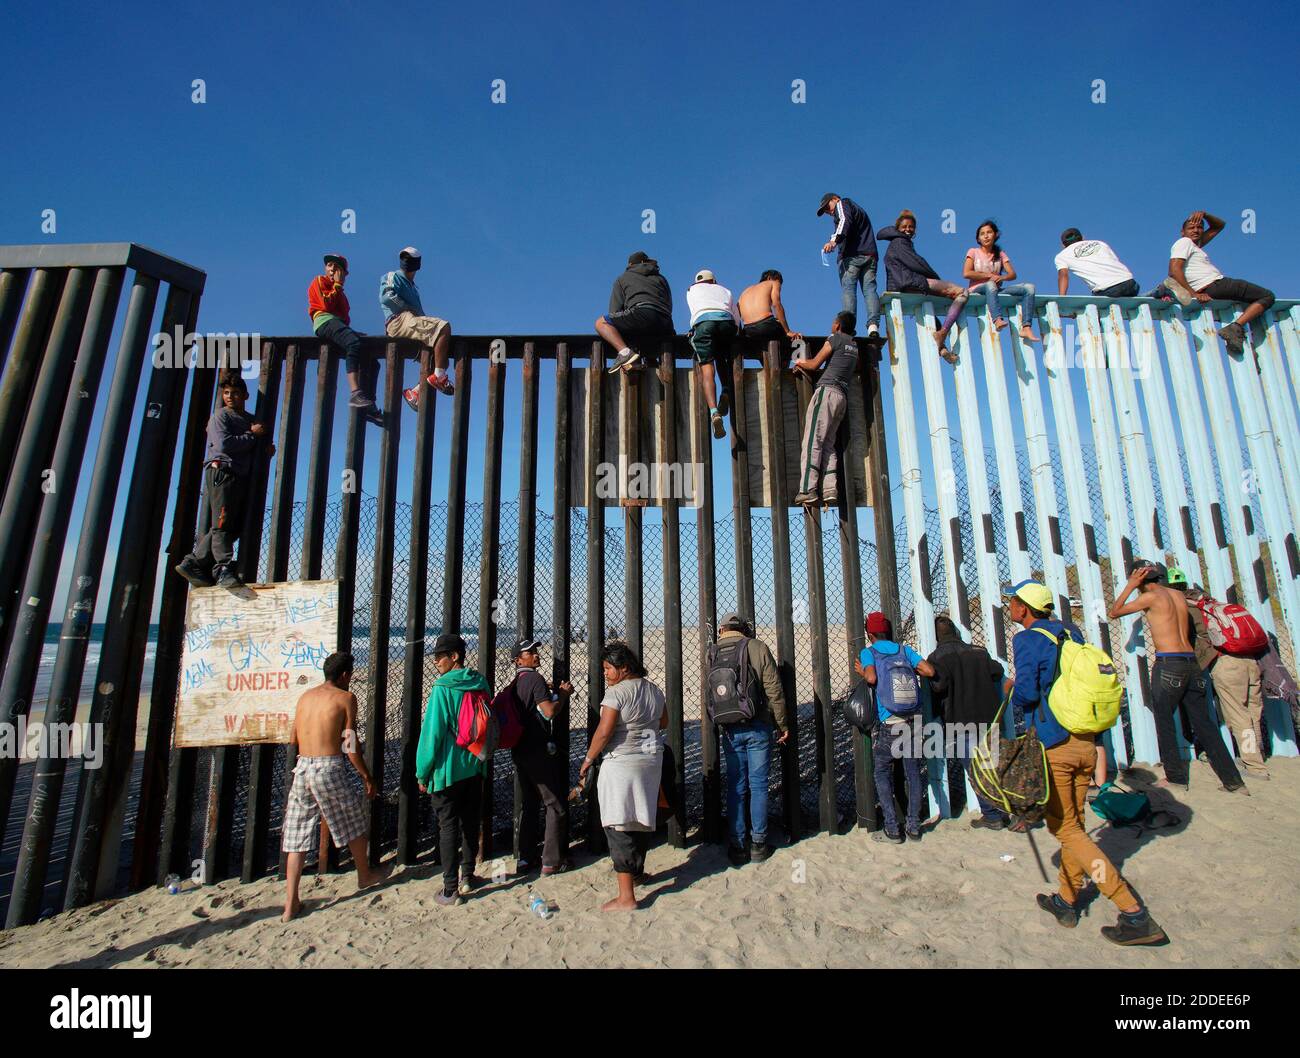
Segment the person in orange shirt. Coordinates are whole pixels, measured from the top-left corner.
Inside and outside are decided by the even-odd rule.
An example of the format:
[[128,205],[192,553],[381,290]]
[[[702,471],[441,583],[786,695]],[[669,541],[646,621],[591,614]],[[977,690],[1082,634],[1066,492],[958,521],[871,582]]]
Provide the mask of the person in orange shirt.
[[366,370],[367,381],[364,385],[361,378],[361,336],[350,327],[350,308],[344,289],[348,268],[347,259],[341,255],[327,253],[324,257],[325,273],[314,278],[308,288],[309,311],[315,335],[340,349],[346,357],[346,373],[351,392],[349,405],[369,421],[382,425],[384,421],[382,413],[377,406],[372,392],[374,371]]

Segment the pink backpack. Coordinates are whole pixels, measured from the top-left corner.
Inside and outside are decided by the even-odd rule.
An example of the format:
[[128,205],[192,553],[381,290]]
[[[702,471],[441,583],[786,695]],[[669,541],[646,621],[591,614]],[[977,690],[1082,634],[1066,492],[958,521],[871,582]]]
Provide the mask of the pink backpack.
[[1267,636],[1259,622],[1243,607],[1234,603],[1223,603],[1204,595],[1196,604],[1205,620],[1210,643],[1220,652],[1234,656],[1256,656],[1268,648]]
[[490,760],[499,742],[499,728],[486,693],[481,690],[470,690],[463,693],[459,710],[456,743],[481,761]]

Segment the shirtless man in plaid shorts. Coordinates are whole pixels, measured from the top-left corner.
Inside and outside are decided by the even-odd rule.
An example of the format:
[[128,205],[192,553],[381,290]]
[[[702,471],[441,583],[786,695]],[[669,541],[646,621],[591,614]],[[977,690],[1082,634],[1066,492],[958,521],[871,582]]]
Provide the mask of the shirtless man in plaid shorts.
[[[357,867],[359,890],[386,881],[392,870],[391,862],[372,869],[368,859],[368,822],[365,801],[376,796],[375,784],[357,748],[356,723],[357,701],[349,688],[354,662],[351,653],[335,653],[326,658],[323,667],[324,682],[304,693],[298,702],[289,744],[298,748],[298,756],[284,816],[282,848],[286,856],[287,895],[282,921],[289,921],[300,912],[299,884],[307,854],[317,843],[322,815],[336,847],[348,846]],[[365,799],[350,785],[347,764],[349,760],[365,785]]]

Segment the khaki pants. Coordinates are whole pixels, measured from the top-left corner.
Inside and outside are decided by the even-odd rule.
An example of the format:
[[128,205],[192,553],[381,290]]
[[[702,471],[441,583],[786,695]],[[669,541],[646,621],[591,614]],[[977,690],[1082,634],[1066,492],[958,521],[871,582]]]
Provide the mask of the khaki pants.
[[1130,908],[1138,903],[1117,869],[1087,834],[1085,822],[1086,795],[1096,764],[1096,743],[1092,736],[1070,735],[1066,741],[1047,750],[1049,796],[1046,806],[1046,822],[1049,830],[1061,844],[1059,889],[1062,899],[1073,904],[1088,875],[1093,879],[1101,893],[1121,908]]
[[1258,663],[1252,659],[1220,655],[1209,672],[1224,720],[1237,744],[1240,757],[1247,773],[1268,774],[1261,751],[1263,698]]
[[802,445],[798,492],[818,494],[821,477],[834,475],[837,468],[836,437],[847,407],[847,394],[837,386],[828,384],[815,387],[808,409]]
[[386,324],[386,335],[391,338],[407,338],[416,340],[426,347],[432,349],[439,336],[450,327],[447,321],[436,317],[428,316],[418,316],[409,312],[402,312],[390,318]]

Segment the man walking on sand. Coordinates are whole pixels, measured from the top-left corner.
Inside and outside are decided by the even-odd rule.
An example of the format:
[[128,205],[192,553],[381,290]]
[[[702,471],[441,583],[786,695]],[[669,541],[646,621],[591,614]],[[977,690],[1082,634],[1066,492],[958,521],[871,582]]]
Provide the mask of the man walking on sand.
[[1211,719],[1206,694],[1206,678],[1199,665],[1191,640],[1186,596],[1164,585],[1168,573],[1163,565],[1135,558],[1127,584],[1107,612],[1111,621],[1130,614],[1144,613],[1157,654],[1151,676],[1152,711],[1155,719],[1158,748],[1165,774],[1157,786],[1188,788],[1190,770],[1177,745],[1173,715],[1180,705],[1185,709],[1198,742],[1204,749],[1225,792],[1250,795],[1220,734],[1219,726]]
[[[348,847],[356,866],[358,890],[382,883],[392,872],[392,862],[375,867],[369,865],[365,799],[375,799],[377,789],[358,750],[356,726],[357,700],[349,689],[354,663],[351,653],[335,653],[326,658],[323,667],[324,682],[304,693],[298,701],[289,742],[298,752],[283,822],[282,850],[286,853],[287,896],[281,921],[288,922],[300,912],[299,885],[306,856],[318,840],[322,815],[337,848]],[[365,786],[364,800],[350,785],[347,765],[349,760]]]
[[1085,818],[1087,792],[1097,764],[1096,735],[1070,732],[1056,717],[1047,699],[1057,675],[1061,639],[1066,636],[1081,644],[1084,638],[1075,625],[1053,618],[1054,595],[1045,584],[1026,580],[1003,588],[1009,618],[1023,627],[1012,640],[1014,679],[1007,682],[1012,705],[1024,715],[1027,726],[1036,733],[1047,759],[1048,799],[1044,810],[1048,829],[1061,844],[1058,893],[1037,895],[1037,905],[1068,929],[1078,926],[1080,911],[1077,901],[1088,876],[1119,911],[1117,924],[1100,928],[1104,938],[1123,946],[1158,944],[1168,939],[1114,865],[1087,834]]
[[[388,337],[414,339],[434,352],[434,372],[426,379],[430,386],[448,396],[453,395],[455,388],[447,376],[451,328],[447,320],[424,314],[419,292],[413,279],[422,266],[419,249],[409,246],[399,252],[399,269],[382,276],[380,287],[380,302],[385,318],[385,330]],[[405,401],[414,410],[418,410],[419,385],[402,391]]]

